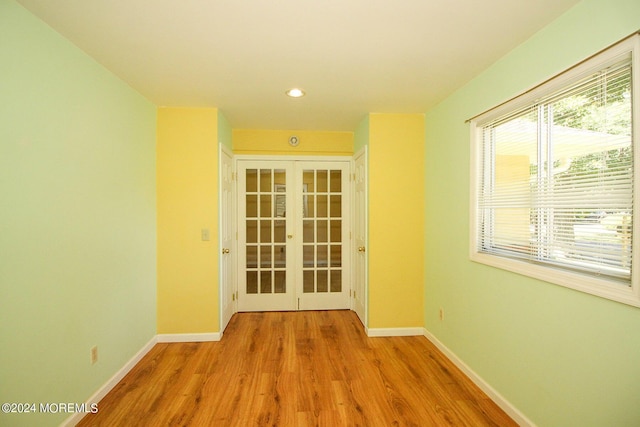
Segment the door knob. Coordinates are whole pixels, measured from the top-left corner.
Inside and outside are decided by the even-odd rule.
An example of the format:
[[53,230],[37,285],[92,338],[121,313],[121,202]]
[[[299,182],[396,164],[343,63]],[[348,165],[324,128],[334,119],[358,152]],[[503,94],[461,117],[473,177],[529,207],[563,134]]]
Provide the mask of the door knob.
[[360,246],[359,248],[358,246],[358,252],[365,252],[365,248],[364,246]]
[[222,251],[223,254],[227,254],[230,253],[230,249],[226,248],[223,248]]
[[293,234],[288,234],[287,237],[288,239],[292,239],[293,238]]

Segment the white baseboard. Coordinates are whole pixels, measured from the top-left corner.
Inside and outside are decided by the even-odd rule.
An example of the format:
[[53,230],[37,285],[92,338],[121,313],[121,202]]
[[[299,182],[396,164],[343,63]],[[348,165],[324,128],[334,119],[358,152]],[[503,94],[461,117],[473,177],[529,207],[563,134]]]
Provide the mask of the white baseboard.
[[500,394],[488,383],[476,373],[455,354],[426,329],[423,329],[423,335],[430,341],[485,393],[493,401],[515,421],[519,425],[523,427],[535,427],[535,424]]
[[212,333],[202,333],[180,334],[157,334],[157,342],[162,343],[190,342],[192,342],[220,341],[222,334],[219,332]]
[[[102,386],[86,401],[87,407],[93,404],[98,404],[125,376],[153,347],[157,342],[157,336],[155,336],[147,343],[119,370]],[[65,427],[70,426],[68,427],[74,426],[82,420],[86,413],[81,412],[73,414],[60,425]]]
[[[125,376],[151,349],[157,343],[193,342],[214,341],[220,341],[222,333],[196,333],[194,334],[159,334],[155,336],[140,350],[119,370],[102,386],[88,399],[86,403],[88,408],[92,404],[98,404]],[[60,427],[72,427],[79,423],[86,414],[81,412],[74,414],[65,420]]]
[[412,328],[365,328],[366,333],[368,337],[382,337],[405,336],[422,336],[424,335],[422,327],[414,327]]
[[[457,355],[450,350],[425,328],[416,327],[412,328],[364,328],[368,337],[417,336],[424,336],[430,341],[503,410],[522,427],[536,427],[534,423],[530,420],[460,359]],[[122,379],[151,349],[157,343],[188,342],[219,341],[223,333],[217,332],[215,333],[178,334],[159,334],[155,336],[100,388],[87,400],[87,406],[100,402]],[[77,412],[62,422],[61,427],[74,426],[87,414]]]

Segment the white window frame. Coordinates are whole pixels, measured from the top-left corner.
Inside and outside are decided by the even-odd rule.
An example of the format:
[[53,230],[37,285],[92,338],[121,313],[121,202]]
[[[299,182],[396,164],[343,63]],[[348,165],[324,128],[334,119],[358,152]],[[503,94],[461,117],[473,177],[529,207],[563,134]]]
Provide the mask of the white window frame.
[[[640,307],[640,134],[640,34],[635,34],[524,93],[470,120],[471,141],[470,188],[470,259],[476,262],[499,268],[633,306]],[[614,58],[627,52],[632,52],[632,138],[634,171],[633,208],[634,212],[632,226],[638,237],[632,239],[632,261],[630,286],[622,285],[612,279],[602,278],[556,268],[542,264],[536,264],[478,251],[479,233],[478,226],[479,174],[481,170],[482,127],[489,122],[532,103],[536,100],[571,84],[577,80],[598,70]]]

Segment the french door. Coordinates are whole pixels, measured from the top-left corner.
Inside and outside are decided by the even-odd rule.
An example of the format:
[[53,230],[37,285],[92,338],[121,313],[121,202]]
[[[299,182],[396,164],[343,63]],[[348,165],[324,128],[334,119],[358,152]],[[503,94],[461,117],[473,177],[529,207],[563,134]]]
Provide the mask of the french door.
[[296,161],[238,160],[238,287],[238,311],[271,311],[349,308],[350,247],[349,230],[350,209],[349,200],[349,161]]

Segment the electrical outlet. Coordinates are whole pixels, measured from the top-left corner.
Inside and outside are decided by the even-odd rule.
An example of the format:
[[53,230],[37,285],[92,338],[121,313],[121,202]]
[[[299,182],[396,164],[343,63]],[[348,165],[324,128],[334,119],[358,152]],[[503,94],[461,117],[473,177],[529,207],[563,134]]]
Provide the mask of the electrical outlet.
[[439,317],[440,321],[443,321],[444,319],[444,310],[445,309],[441,308],[439,310]]
[[204,241],[209,241],[210,239],[210,230],[206,228],[202,228],[204,229],[201,229],[201,240]]
[[92,365],[98,362],[98,350],[97,346],[95,346],[90,349],[90,361]]

